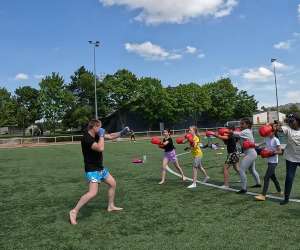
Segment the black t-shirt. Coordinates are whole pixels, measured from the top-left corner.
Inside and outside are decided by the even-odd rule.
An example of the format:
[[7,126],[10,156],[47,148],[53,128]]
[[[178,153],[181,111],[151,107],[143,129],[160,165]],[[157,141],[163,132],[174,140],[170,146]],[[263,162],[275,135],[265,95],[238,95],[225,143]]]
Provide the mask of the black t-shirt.
[[165,152],[169,152],[175,149],[174,145],[173,144],[172,138],[168,137],[170,138],[166,139],[164,137],[163,142],[169,141],[168,142],[168,143],[165,147],[164,145]]
[[236,139],[233,135],[229,135],[229,136],[228,140],[224,140],[224,142],[227,146],[227,151],[228,153],[232,153],[237,152],[237,148],[236,144],[237,142],[237,137]]
[[100,152],[96,151],[91,148],[94,142],[98,143],[99,139],[99,136],[97,135],[93,137],[87,132],[85,132],[81,141],[82,153],[83,153],[85,169],[85,172],[98,171],[104,170],[103,169],[103,156],[102,152]]

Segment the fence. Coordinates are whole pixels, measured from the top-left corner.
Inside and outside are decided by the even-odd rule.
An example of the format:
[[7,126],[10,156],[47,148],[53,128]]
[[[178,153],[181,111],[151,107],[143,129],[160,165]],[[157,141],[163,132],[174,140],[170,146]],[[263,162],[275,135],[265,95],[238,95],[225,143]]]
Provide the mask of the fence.
[[[78,143],[81,139],[83,135],[71,135],[67,136],[45,137],[25,137],[27,138],[20,137],[5,139],[0,139],[0,146],[4,147],[9,146],[18,146],[34,144],[36,145],[41,144],[59,144]],[[154,136],[162,136],[164,131],[143,131],[141,132],[135,132],[136,139],[140,140],[144,139],[148,139]],[[187,133],[189,131],[186,129],[179,130],[171,130],[171,136],[179,136]],[[254,136],[257,142],[262,140],[258,133],[258,126],[254,126],[253,129]],[[201,135],[205,136],[205,131],[210,130],[214,131],[218,129],[217,127],[212,128],[198,128]],[[119,140],[130,140],[130,135],[128,135]],[[281,136],[280,139],[282,143],[285,143],[286,138]]]

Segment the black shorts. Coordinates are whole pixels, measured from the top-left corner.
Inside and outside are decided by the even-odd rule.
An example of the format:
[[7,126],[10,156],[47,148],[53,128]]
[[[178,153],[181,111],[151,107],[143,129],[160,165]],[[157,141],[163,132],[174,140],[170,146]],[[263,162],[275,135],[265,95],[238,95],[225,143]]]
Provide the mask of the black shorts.
[[225,164],[232,165],[233,165],[239,162],[239,156],[237,152],[232,152],[234,153],[229,153],[227,156],[227,158],[225,162]]

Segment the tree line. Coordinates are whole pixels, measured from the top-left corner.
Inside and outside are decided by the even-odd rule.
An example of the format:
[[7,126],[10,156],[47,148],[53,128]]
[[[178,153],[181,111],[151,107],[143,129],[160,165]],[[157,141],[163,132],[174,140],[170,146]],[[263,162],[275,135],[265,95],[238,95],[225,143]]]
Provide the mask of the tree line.
[[[147,122],[151,128],[160,122],[174,123],[191,116],[195,122],[204,115],[210,119],[221,122],[251,116],[257,109],[257,102],[253,95],[249,95],[246,91],[240,90],[234,86],[229,78],[224,78],[213,82],[200,85],[196,83],[180,84],[174,87],[170,86],[164,87],[159,79],[148,77],[139,78],[133,73],[124,68],[111,75],[107,75],[101,79],[97,76],[96,87],[98,110],[99,117],[103,118],[116,113],[121,120],[126,112],[134,112]],[[16,125],[24,129],[38,120],[43,119],[45,127],[54,133],[58,125],[63,128],[77,128],[83,126],[90,119],[95,116],[94,74],[82,66],[70,77],[70,81],[66,82],[59,73],[53,73],[44,77],[39,84],[39,90],[29,86],[18,87],[13,94],[4,88],[0,88],[0,127],[5,126]]]

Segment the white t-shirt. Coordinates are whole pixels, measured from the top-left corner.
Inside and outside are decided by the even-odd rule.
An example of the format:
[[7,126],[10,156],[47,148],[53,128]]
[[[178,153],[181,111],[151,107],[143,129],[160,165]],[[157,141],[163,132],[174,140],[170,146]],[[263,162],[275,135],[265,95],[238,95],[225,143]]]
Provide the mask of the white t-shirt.
[[300,163],[300,130],[295,130],[291,128],[288,126],[283,126],[281,127],[284,134],[287,135],[287,145],[284,151],[284,155],[286,159],[288,161]]
[[[280,142],[278,138],[274,137],[272,138],[269,137],[265,138],[266,147],[267,149],[272,151],[276,151],[278,146],[280,146]],[[278,156],[276,153],[276,155],[269,157],[268,160],[269,163],[278,163]]]

